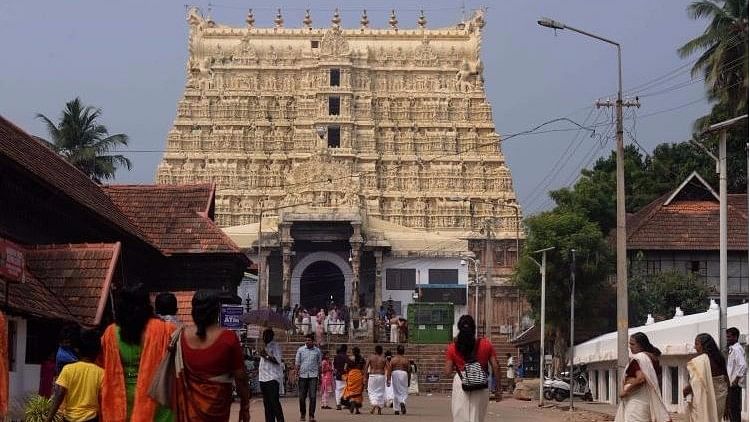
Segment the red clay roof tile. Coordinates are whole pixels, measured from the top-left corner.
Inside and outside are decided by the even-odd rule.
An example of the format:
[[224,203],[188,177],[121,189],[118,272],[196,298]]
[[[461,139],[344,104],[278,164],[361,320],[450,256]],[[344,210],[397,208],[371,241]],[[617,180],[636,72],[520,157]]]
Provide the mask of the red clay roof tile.
[[[663,205],[668,194],[656,200],[628,218],[627,225],[628,232],[627,245],[628,249],[659,250],[719,250],[719,204],[716,200],[698,199],[693,200],[677,198],[668,204]],[[728,250],[748,250],[748,218],[747,195],[743,194],[728,195]]]
[[119,243],[111,244],[40,245],[28,247],[25,252],[26,267],[52,294],[57,299],[61,301],[71,316],[82,324],[90,326],[97,325],[100,321],[105,307],[113,273],[119,256]]
[[0,157],[7,157],[10,161],[14,162],[22,169],[29,172],[33,178],[40,179],[42,183],[48,185],[55,193],[63,195],[80,204],[109,221],[120,229],[149,243],[147,238],[123,213],[103,191],[100,187],[82,172],[73,166],[40,141],[29,135],[9,121],[0,116]]
[[137,226],[166,254],[199,253],[241,253],[239,249],[215,224],[207,215],[213,200],[214,187],[210,184],[197,184],[195,185],[113,185],[104,187],[105,191],[130,219]]

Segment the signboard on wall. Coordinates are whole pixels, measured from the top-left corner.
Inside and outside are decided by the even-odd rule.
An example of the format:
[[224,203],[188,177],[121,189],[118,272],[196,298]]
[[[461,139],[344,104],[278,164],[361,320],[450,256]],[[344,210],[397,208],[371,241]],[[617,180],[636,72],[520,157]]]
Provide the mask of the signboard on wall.
[[241,318],[244,313],[244,309],[242,305],[230,305],[224,304],[221,308],[220,321],[220,325],[224,328],[233,330],[237,330],[242,329],[244,325],[241,320]]
[[0,277],[9,282],[23,282],[25,275],[25,263],[23,250],[19,245],[4,239],[0,238]]

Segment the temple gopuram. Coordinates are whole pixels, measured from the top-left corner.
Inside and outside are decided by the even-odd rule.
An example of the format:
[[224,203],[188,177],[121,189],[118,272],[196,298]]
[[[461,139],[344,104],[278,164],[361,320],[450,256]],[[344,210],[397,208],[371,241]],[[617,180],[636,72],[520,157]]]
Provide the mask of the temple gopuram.
[[258,27],[250,10],[244,28],[221,25],[194,8],[188,12],[189,54],[185,87],[157,174],[158,184],[216,183],[215,220],[246,253],[259,271],[256,305],[320,307],[332,302],[358,309],[377,309],[386,301],[404,316],[413,301],[452,303],[456,313],[475,312],[471,282],[477,274],[481,281],[480,299],[492,288],[488,309],[496,329],[507,334],[518,330],[525,306],[509,280],[523,234],[519,226],[522,217],[485,90],[481,52],[485,13],[481,10],[451,27],[429,29],[424,12],[415,17],[416,27],[403,29],[394,11],[382,29],[371,26],[366,10],[355,28],[345,28],[337,9],[324,25],[314,25],[309,10],[299,26],[287,26],[280,9],[270,27]]

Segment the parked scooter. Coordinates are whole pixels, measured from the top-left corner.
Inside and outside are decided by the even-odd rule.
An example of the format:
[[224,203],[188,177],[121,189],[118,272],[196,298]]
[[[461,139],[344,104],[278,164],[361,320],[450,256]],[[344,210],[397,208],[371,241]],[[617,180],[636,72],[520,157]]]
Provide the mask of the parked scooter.
[[566,389],[568,388],[567,384],[558,377],[551,378],[549,377],[545,377],[543,383],[543,396],[545,400],[551,401],[555,397],[555,393],[556,389],[561,388],[564,384]]
[[[568,372],[563,372],[560,377],[549,381],[550,393],[547,393],[547,380],[545,380],[544,388],[544,397],[549,400],[548,396],[550,396],[560,403],[570,397],[570,386],[566,379],[569,379]],[[574,397],[580,397],[585,401],[593,401],[593,397],[588,384],[588,380],[584,373],[585,372],[578,372],[573,379],[573,393]]]

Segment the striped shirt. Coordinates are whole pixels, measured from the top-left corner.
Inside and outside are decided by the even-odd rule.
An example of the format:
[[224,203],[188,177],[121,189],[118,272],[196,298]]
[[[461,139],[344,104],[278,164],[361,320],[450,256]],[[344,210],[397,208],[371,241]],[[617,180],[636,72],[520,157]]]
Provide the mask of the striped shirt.
[[319,348],[316,345],[309,349],[305,344],[296,351],[295,365],[299,367],[299,378],[317,378],[319,375],[319,371],[322,358],[322,354]]

